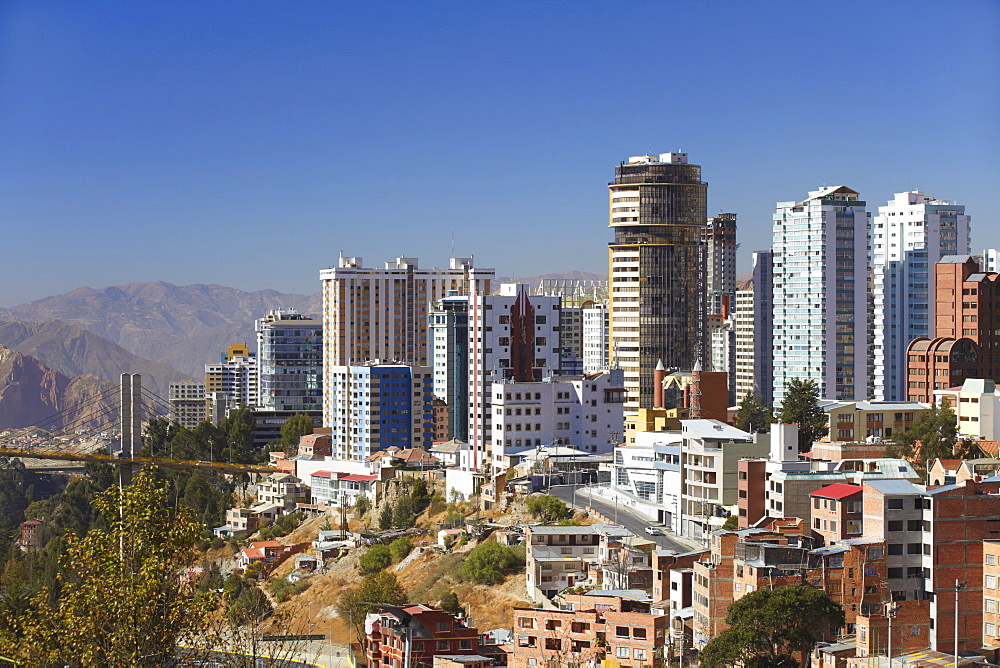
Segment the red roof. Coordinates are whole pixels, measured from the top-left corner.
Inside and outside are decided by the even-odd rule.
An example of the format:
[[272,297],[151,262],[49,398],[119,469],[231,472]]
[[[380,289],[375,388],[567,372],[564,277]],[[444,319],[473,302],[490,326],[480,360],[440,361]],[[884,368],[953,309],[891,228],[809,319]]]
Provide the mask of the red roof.
[[835,499],[841,499],[862,492],[862,486],[845,483],[835,483],[824,487],[809,494],[811,496],[816,496]]
[[939,459],[942,466],[945,470],[951,471],[955,471],[960,468],[964,460],[960,459]]
[[256,549],[271,548],[281,547],[279,542],[272,540],[267,541],[257,541],[251,543],[251,547]]
[[347,481],[372,481],[377,480],[377,477],[372,475],[354,474],[347,474],[339,478],[340,480]]
[[311,474],[313,476],[319,477],[330,478],[333,474],[329,471],[321,470],[322,471],[317,471]]

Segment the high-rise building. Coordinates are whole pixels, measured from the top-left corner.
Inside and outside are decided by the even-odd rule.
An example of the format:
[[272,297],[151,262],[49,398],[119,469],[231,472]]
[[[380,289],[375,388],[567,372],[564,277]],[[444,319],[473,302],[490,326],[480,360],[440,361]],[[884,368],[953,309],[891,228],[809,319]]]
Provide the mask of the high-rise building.
[[235,344],[229,346],[225,352],[221,354],[219,364],[205,364],[205,378],[206,414],[216,425],[227,416],[229,411],[243,405],[250,407],[256,407],[259,399],[258,386],[258,369],[256,355],[244,344]]
[[560,348],[560,358],[559,362],[560,374],[569,376],[583,374],[583,337],[582,308],[577,306],[569,306],[563,298],[560,313],[559,336]]
[[429,304],[452,294],[467,295],[477,292],[488,294],[494,277],[494,270],[474,268],[472,258],[452,258],[448,269],[420,269],[416,258],[399,258],[380,269],[363,267],[363,258],[340,255],[337,267],[321,270],[324,313],[323,323],[324,395],[324,425],[331,426],[332,409],[328,404],[333,385],[327,381],[331,367],[357,365],[373,361],[398,362],[423,366],[431,363],[427,331]]
[[773,322],[772,302],[773,296],[773,251],[756,251],[752,253],[753,267],[752,278],[743,289],[737,291],[735,323],[736,335],[736,403],[740,402],[751,391],[758,395],[764,403],[770,405],[773,401],[773,336],[772,332]]
[[996,272],[1000,271],[1000,252],[996,249],[986,249],[977,257],[982,271],[989,272]]
[[976,259],[969,255],[948,255],[934,265],[934,319],[933,330],[929,337],[919,337],[911,341],[906,351],[907,397],[910,401],[931,402],[934,391],[962,385],[967,377],[1000,381],[1000,275],[996,272],[982,272]]
[[432,349],[433,387],[434,397],[444,403],[445,424],[441,440],[459,439],[468,442],[469,343],[468,322],[469,300],[468,296],[449,296],[435,302],[430,309],[428,332]]
[[821,399],[866,399],[870,394],[868,251],[869,216],[857,192],[843,186],[831,186],[810,192],[806,200],[779,202],[774,216],[773,237],[773,311],[774,403],[781,404],[791,379],[816,382]]
[[735,296],[736,282],[736,253],[738,246],[736,239],[736,213],[721,213],[717,216],[709,218],[703,232],[706,257],[706,311],[711,314],[721,314],[724,308],[723,303],[727,298],[730,302],[730,310]]
[[316,412],[317,417],[322,409],[322,323],[291,310],[272,310],[264,317],[255,321],[258,345],[258,379],[259,407],[268,411]]
[[608,354],[608,307],[606,302],[599,302],[584,308],[582,314],[583,336],[583,373],[592,373],[610,368]]
[[931,197],[919,191],[897,193],[885,206],[881,206],[873,222],[872,233],[874,399],[878,400],[897,401],[906,399],[906,350],[909,343],[916,338],[929,335],[934,323],[934,301],[928,296],[934,294],[934,264],[947,255],[964,255],[970,252],[970,218],[964,214],[964,206]]
[[206,418],[206,392],[204,382],[187,380],[170,382],[168,387],[170,411],[169,416],[170,422],[176,422],[188,429],[193,429]]
[[524,284],[502,284],[498,295],[474,294],[469,297],[469,327],[470,351],[468,377],[469,383],[469,442],[472,446],[473,466],[477,468],[491,460],[494,467],[503,464],[503,449],[490,453],[494,440],[491,432],[492,416],[490,411],[493,383],[504,380],[518,382],[541,382],[544,378],[558,375],[560,360],[559,330],[561,297],[530,296]]
[[432,371],[430,367],[393,364],[371,364],[360,366],[329,366],[327,377],[330,391],[325,400],[330,409],[328,428],[331,428],[332,452],[335,458],[362,461],[368,456],[392,446],[404,449],[415,447],[431,448],[433,434]]
[[696,361],[704,362],[706,357],[705,342],[704,240],[707,184],[701,180],[701,166],[690,164],[686,153],[666,153],[658,155],[636,156],[616,167],[614,181],[609,184],[610,214],[609,226],[614,230],[614,239],[609,245],[610,302],[609,307],[611,357],[616,358],[624,374],[627,397],[625,412],[634,414],[641,408],[653,408],[655,366],[661,359],[668,368],[692,369]]

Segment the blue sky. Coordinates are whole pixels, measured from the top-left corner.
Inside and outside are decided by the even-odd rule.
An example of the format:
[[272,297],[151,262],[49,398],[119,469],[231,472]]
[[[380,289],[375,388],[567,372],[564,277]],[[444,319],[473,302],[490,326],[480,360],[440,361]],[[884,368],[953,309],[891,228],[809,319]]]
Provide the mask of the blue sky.
[[895,192],[915,188],[965,204],[973,219],[974,248],[1000,246],[1000,123],[1000,3],[995,0],[846,2],[666,0],[655,2],[412,2],[92,1],[4,0],[0,5],[0,223],[6,250],[0,263],[0,306],[80,288],[152,280],[307,293],[318,291],[318,270],[335,263],[339,250],[375,265],[405,253],[428,266],[446,264],[454,232],[455,252],[511,276],[569,270],[606,271],[607,185],[619,160],[642,153],[684,149],[709,183],[709,212],[738,212],[742,268],[752,250],[769,247],[774,201],[800,199],[817,186],[843,183],[861,192],[873,211]]

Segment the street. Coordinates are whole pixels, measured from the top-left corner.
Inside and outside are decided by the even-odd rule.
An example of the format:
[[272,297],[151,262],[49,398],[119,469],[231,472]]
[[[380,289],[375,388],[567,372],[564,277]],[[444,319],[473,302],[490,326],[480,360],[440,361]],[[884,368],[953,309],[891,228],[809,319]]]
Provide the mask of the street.
[[[687,552],[693,549],[694,541],[687,545],[677,540],[675,535],[670,532],[661,525],[635,512],[630,508],[621,504],[617,504],[617,515],[615,503],[599,496],[586,494],[587,485],[560,485],[549,488],[548,493],[564,501],[569,505],[573,505],[574,489],[576,489],[576,507],[582,509],[588,505],[612,520],[617,516],[618,524],[623,526],[636,535],[655,542],[659,548],[673,550],[677,552]],[[646,526],[654,526],[659,528],[667,535],[659,536],[651,536],[646,534],[644,530]]]

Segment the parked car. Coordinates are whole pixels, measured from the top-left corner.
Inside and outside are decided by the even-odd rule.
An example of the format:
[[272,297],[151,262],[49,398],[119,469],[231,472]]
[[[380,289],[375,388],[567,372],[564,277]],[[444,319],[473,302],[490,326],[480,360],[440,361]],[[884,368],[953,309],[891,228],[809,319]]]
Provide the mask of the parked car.
[[646,534],[656,536],[661,536],[665,534],[659,528],[651,526],[647,526],[644,530]]

